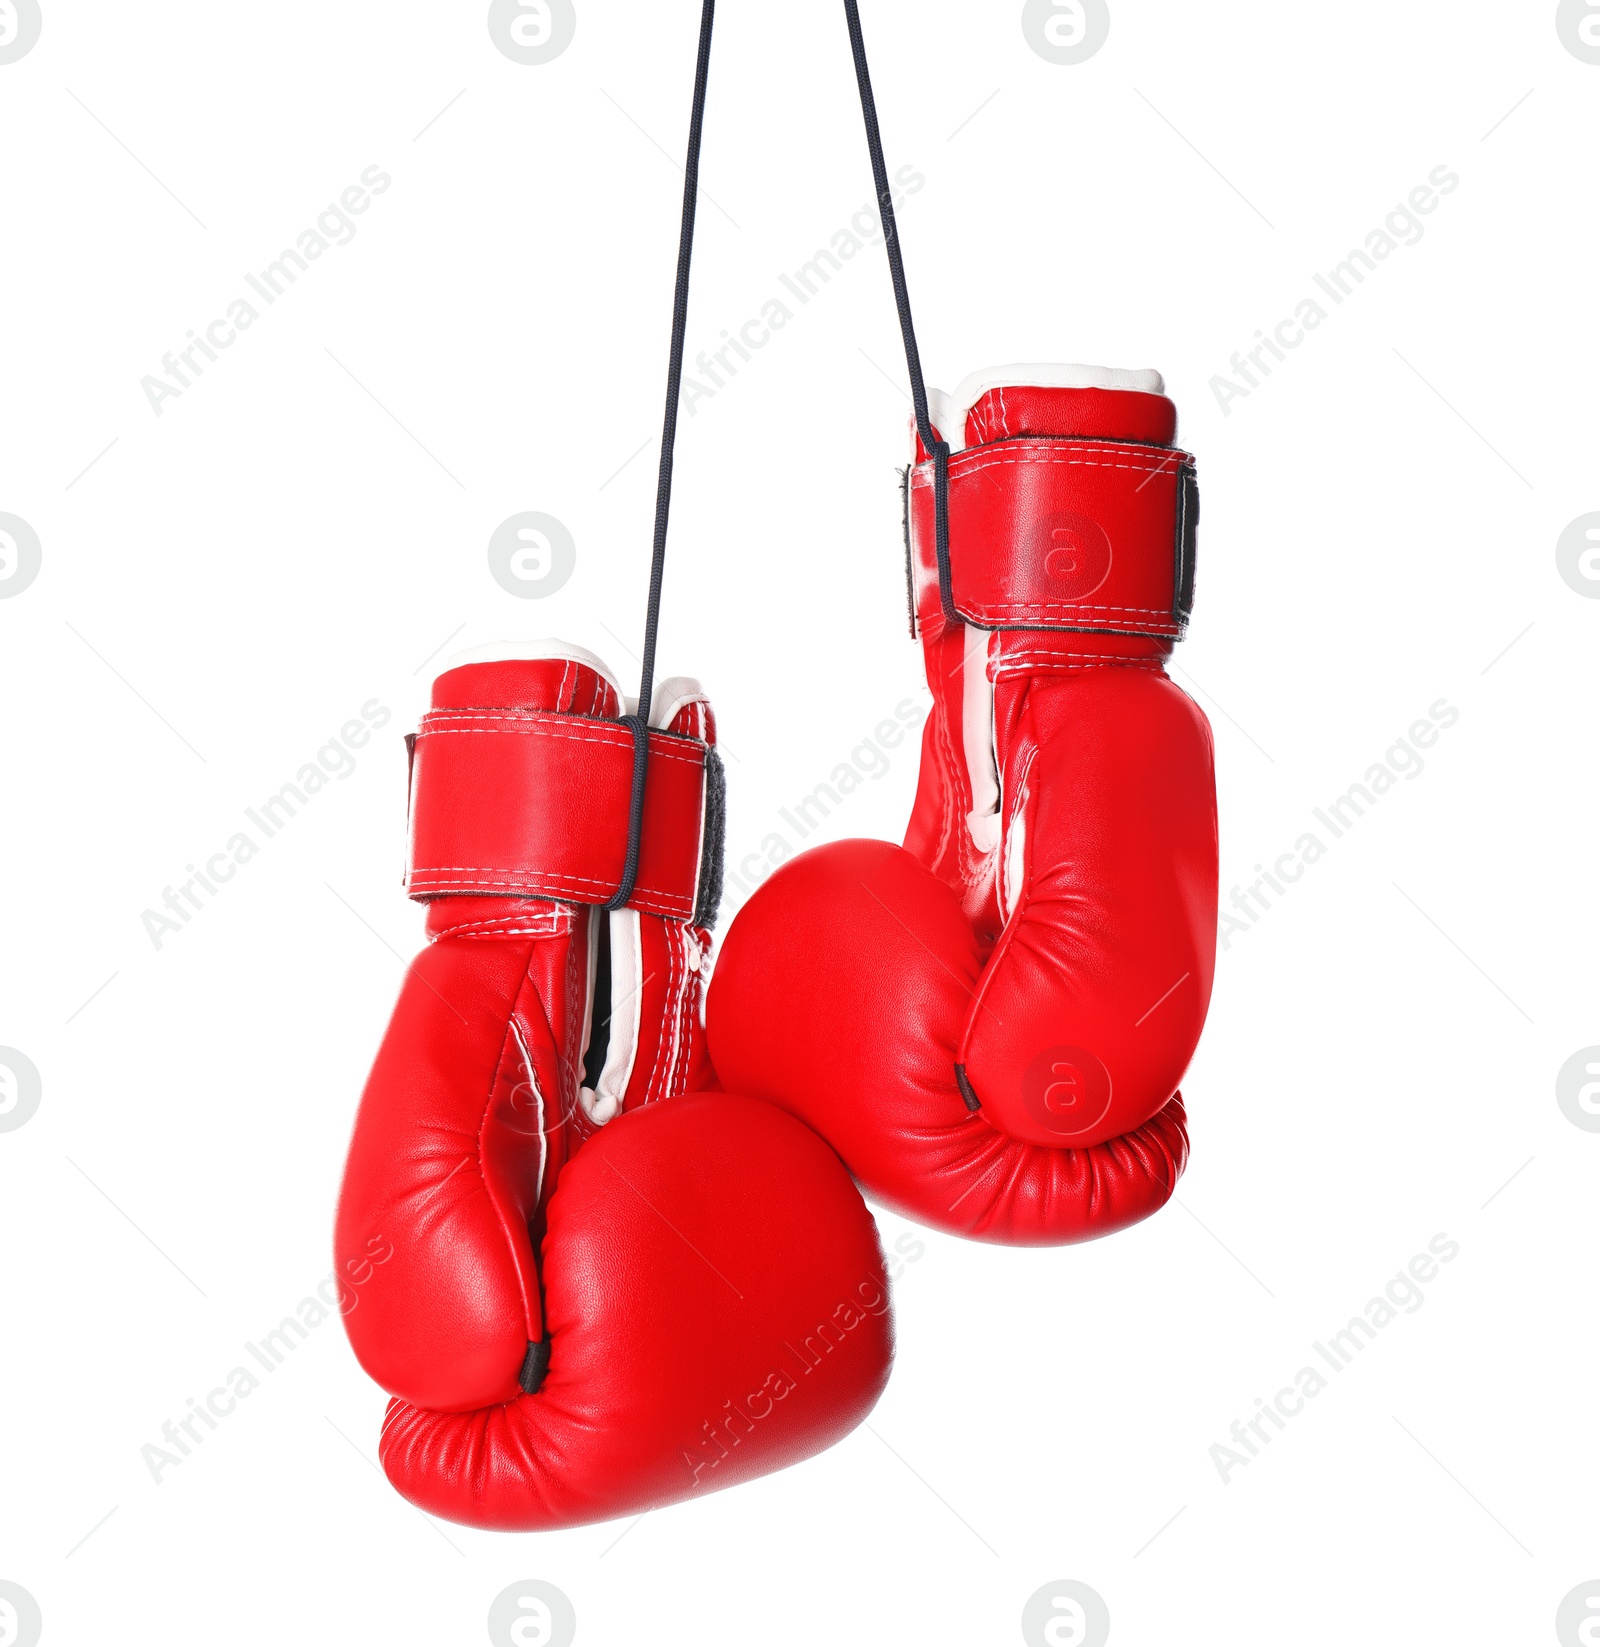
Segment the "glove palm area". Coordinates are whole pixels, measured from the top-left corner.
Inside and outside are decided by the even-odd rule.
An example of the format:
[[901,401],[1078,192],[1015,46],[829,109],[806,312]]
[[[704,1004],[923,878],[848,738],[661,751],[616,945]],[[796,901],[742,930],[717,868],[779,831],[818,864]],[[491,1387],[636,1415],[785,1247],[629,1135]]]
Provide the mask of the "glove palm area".
[[712,711],[694,682],[665,682],[657,694],[639,875],[627,908],[603,909],[621,879],[634,746],[615,683],[588,653],[552,645],[541,657],[474,661],[442,674],[414,746],[408,890],[426,903],[429,944],[410,969],[358,1111],[336,1223],[338,1272],[364,1275],[345,1325],[362,1366],[392,1394],[379,1449],[391,1483],[425,1511],[476,1526],[520,1531],[568,1526],[639,1512],[787,1466],[830,1445],[866,1416],[886,1381],[893,1352],[889,1292],[875,1226],[848,1174],[823,1141],[772,1105],[704,1088],[712,1082],[700,1020],[701,978],[720,869],[721,794]]
[[1012,368],[970,379],[954,396],[932,395],[933,424],[952,445],[948,568],[938,565],[933,463],[918,441],[907,479],[907,572],[933,707],[925,728],[918,794],[903,846],[854,840],[814,849],[778,869],[741,910],[723,945],[708,997],[708,1038],[717,1073],[731,1085],[782,1104],[828,1138],[868,1193],[905,1215],[953,1233],[1006,1244],[1059,1244],[1110,1233],[1153,1213],[1170,1197],[1189,1151],[1179,1084],[1200,1036],[1214,976],[1218,852],[1212,741],[1206,717],[1163,668],[1192,602],[1196,508],[1192,460],[1173,446],[1177,416],[1156,375],[1087,368]]

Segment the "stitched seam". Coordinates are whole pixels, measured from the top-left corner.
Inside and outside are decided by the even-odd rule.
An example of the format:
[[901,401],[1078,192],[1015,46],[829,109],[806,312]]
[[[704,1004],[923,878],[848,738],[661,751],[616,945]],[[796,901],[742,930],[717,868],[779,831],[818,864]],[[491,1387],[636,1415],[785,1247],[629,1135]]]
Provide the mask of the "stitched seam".
[[680,1069],[675,1079],[675,1092],[681,1094],[686,1089],[693,1062],[696,1032],[700,1021],[708,962],[709,943],[702,938],[701,929],[685,926],[685,944],[693,945],[700,964],[687,980],[684,998]]
[[[560,874],[529,871],[522,879],[486,881],[480,884],[498,889],[548,885],[579,886],[603,890],[608,888],[615,890],[618,884],[617,878],[594,878],[573,874]],[[410,878],[412,885],[422,879],[433,880],[452,874],[465,874],[495,876],[516,876],[520,872],[503,866],[474,866],[433,865],[413,867]],[[683,901],[684,895],[666,888],[652,886],[638,889],[646,895],[657,897],[677,903]]]
[[[1147,450],[1109,446],[1064,446],[1040,442],[1044,450],[1028,451],[1012,447],[1001,450],[979,449],[972,454],[957,454],[951,460],[951,483],[992,467],[1039,465],[1118,469],[1149,475],[1169,473],[1175,477],[1194,460],[1189,454],[1173,450],[1167,460],[1151,464]],[[1144,462],[1113,462],[1086,456],[1071,457],[1051,455],[1062,451],[1079,452],[1105,452],[1123,458],[1144,457]],[[925,490],[933,487],[933,478],[921,465],[913,469],[911,486]]]
[[[453,893],[493,895],[499,893],[511,893],[521,896],[566,895],[571,901],[588,906],[595,902],[594,891],[615,890],[617,882],[597,883],[595,888],[578,888],[566,886],[554,881],[546,881],[533,885],[523,882],[503,882],[480,880],[458,882],[441,878],[438,871],[413,871],[406,888],[411,895]],[[686,919],[693,914],[692,898],[655,889],[639,889],[630,901],[630,907],[677,919]]]
[[686,961],[686,953],[676,926],[665,926],[664,930],[671,955],[666,1006],[662,1016],[662,1036],[659,1044],[664,1061],[659,1097],[666,1098],[674,1095],[680,1030],[683,985],[689,976]]
[[[471,866],[436,865],[423,869],[418,869],[413,873],[432,875],[449,872],[480,873],[510,875],[518,872],[501,866]],[[615,885],[615,878],[607,879],[598,879],[575,875],[567,876],[559,876],[551,875],[550,879],[564,879],[599,886]]]
[[[465,726],[441,725],[425,716],[417,735],[418,739],[448,735],[500,735],[544,737],[601,745],[619,749],[632,747],[632,739],[625,734],[614,736],[607,733],[586,733],[566,731],[541,722],[512,723],[501,726]],[[703,754],[683,753],[661,748],[652,742],[649,750],[653,759],[669,760],[700,768],[704,766]]]
[[1122,613],[1138,616],[1167,616],[1170,624],[1170,608],[1143,608],[1132,606],[1100,605],[1057,600],[1053,601],[996,601],[974,602],[980,610],[1035,611],[1066,610],[1084,613]]
[[686,929],[675,924],[666,928],[674,955],[674,974],[678,973],[681,960],[682,988],[678,987],[675,979],[670,1011],[671,1035],[667,1043],[670,1051],[662,1097],[675,1096],[679,1090],[679,1073],[685,1049],[683,1006],[693,974],[688,969],[687,960]]
[[[600,733],[609,734],[631,745],[631,733],[621,722],[609,717],[545,708],[496,708],[445,707],[426,710],[421,717],[424,722],[502,722],[555,729],[581,727]],[[654,726],[650,728],[652,741],[685,747],[693,745],[697,740],[685,733]]]
[[546,936],[566,936],[571,929],[553,922],[542,924],[519,924],[512,916],[498,922],[476,922],[443,929],[435,935],[434,942],[445,937]]
[[[524,960],[522,981],[511,1003],[501,1049],[492,1072],[480,1119],[476,1162],[486,1197],[493,1209],[510,1253],[522,1298],[525,1326],[531,1331],[532,1319],[519,1249],[505,1211],[491,1186],[484,1164],[484,1137],[495,1092],[505,1063],[507,1047],[514,1037],[514,1026],[518,1002],[531,982],[528,971],[535,951],[531,945]],[[528,1077],[540,1097],[542,1107],[544,1102],[530,1055],[524,1062]],[[531,1255],[531,1246],[524,1235],[524,1246],[529,1246],[534,1269],[534,1285],[537,1289],[536,1255]]]
[[1046,654],[1038,659],[1009,670],[1002,666],[998,673],[1032,673],[1050,670],[1057,672],[1077,672],[1097,668],[1127,668],[1149,672],[1157,671],[1160,666],[1154,663],[1131,660],[1115,660],[1095,662],[1053,663]]
[[677,929],[683,957],[683,983],[678,1004],[674,1062],[671,1074],[671,1095],[681,1095],[687,1084],[692,1046],[693,1016],[692,1007],[700,975],[690,968],[689,961],[692,946],[698,943],[691,926],[685,924]]
[[575,919],[569,909],[557,908],[542,912],[536,917],[501,916],[460,923],[436,935],[436,938],[479,929],[506,929],[521,920],[526,923],[515,930],[532,933],[542,930],[532,923],[541,920],[551,922],[553,929],[552,935],[561,935],[571,929]]
[[1131,664],[1159,664],[1161,660],[1152,658],[1128,657],[1124,658],[1099,652],[1087,653],[1064,651],[1049,647],[1031,647],[1011,646],[1003,649],[1001,663],[1007,659],[1020,657],[1063,658],[1085,658]]
[[561,928],[529,928],[512,926],[485,932],[470,932],[460,928],[446,929],[437,935],[436,941],[440,938],[457,938],[463,941],[493,941],[500,938],[519,937],[534,937],[547,938],[569,935]]
[[674,941],[673,929],[664,926],[661,935],[665,940],[668,953],[668,973],[662,1011],[659,1015],[655,1049],[642,1101],[646,1103],[671,1095],[671,1059],[667,1058],[667,1067],[663,1070],[663,1061],[671,1045],[671,1031],[676,1022],[680,970],[687,972],[680,945]]
[[683,928],[686,958],[695,953],[700,961],[698,970],[690,969],[686,978],[683,1002],[679,1065],[675,1078],[674,1092],[680,1096],[687,1086],[693,1062],[696,1032],[698,1028],[707,966],[707,944],[702,941],[700,929],[687,925]]

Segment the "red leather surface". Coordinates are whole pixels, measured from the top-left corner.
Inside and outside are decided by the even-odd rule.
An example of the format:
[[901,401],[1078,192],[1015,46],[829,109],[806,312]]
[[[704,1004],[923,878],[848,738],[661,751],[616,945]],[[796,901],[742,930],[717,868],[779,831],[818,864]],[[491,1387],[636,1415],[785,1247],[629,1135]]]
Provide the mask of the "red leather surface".
[[[980,1239],[1037,1245],[1107,1234],[1164,1204],[1188,1156],[1179,1084],[1203,1027],[1214,970],[1218,848],[1211,732],[1202,711],[1163,672],[1172,638],[1029,628],[987,633],[947,622],[935,604],[920,623],[933,710],[925,727],[919,789],[903,848],[863,841],[820,848],[779,869],[742,910],[724,941],[707,1002],[712,1061],[725,1084],[781,1103],[824,1134],[870,1193],[909,1216]],[[1026,557],[1010,526],[1037,503],[1036,465],[973,471],[990,493],[952,536],[953,555],[1007,596]],[[1170,562],[1172,541],[1165,528],[1127,535],[1126,577],[1155,586]],[[1062,470],[1063,502],[1093,509],[1101,477],[1078,467]],[[1061,445],[1021,437],[969,454],[976,459]],[[992,772],[999,812],[974,793],[973,770]],[[979,1108],[968,1110],[957,1074],[958,1065]],[[982,718],[974,721],[968,696],[976,679]]]
[[[1179,638],[1185,625],[1176,608],[1179,471],[1194,460],[1182,452],[1112,442],[1022,438],[961,452],[950,459],[950,526],[952,593],[957,614],[980,627],[1058,627]],[[933,623],[941,613],[936,555],[933,465],[927,462],[912,471],[910,502],[913,568],[919,624]]]
[[[350,1283],[345,1326],[362,1366],[395,1397],[381,1451],[396,1486],[430,1510],[484,1527],[568,1526],[715,1489],[809,1455],[859,1423],[884,1385],[892,1353],[888,1292],[874,1225],[842,1164],[812,1133],[775,1108],[718,1092],[683,1093],[711,1082],[699,1007],[709,933],[632,907],[616,914],[546,898],[466,895],[433,897],[428,908],[429,945],[411,966],[357,1115],[336,1221],[336,1264]],[[616,694],[593,669],[560,659],[470,666],[440,678],[435,697],[453,708],[615,715]],[[609,922],[614,989],[597,1007],[616,1045],[636,1045],[622,1078],[621,1114],[602,1127],[586,1109],[584,1057],[594,948]],[[790,1340],[804,1363],[804,1338],[849,1319],[815,1371],[796,1366],[782,1402],[749,1416]],[[549,1339],[550,1371],[534,1396],[518,1383],[529,1343]],[[463,762],[444,801],[466,810],[488,794]],[[673,732],[713,737],[707,705],[691,700],[672,719]]]
[[965,444],[972,447],[1024,436],[1045,437],[1073,436],[1080,438],[1171,446],[1176,437],[1177,413],[1174,403],[1163,395],[1089,388],[1079,389],[1040,388],[1023,385],[992,389],[975,403],[966,417]]
[[[408,887],[413,897],[469,892],[551,897],[598,905],[616,895],[625,865],[634,757],[633,733],[616,722],[526,710],[446,709],[424,715],[414,746]],[[694,914],[704,822],[705,753],[697,742],[656,731],[650,735],[650,761],[639,867],[630,907],[687,920]]]
[[985,968],[985,950],[952,892],[903,848],[878,841],[847,841],[807,852],[776,871],[732,923],[711,986],[707,1017],[713,1061],[720,1077],[782,1104],[824,1134],[869,1194],[904,1215],[949,1232],[1007,1244],[1045,1245],[1104,1235],[1147,1216],[1167,1200],[1188,1156],[1180,1101],[1162,1099],[1150,1124],[1095,1148],[1043,1146],[1007,1135],[982,1112],[968,1112],[953,1073]]
[[571,1055],[585,997],[588,921],[585,913],[551,908],[549,937],[447,937],[432,943],[412,964],[358,1111],[339,1204],[335,1241],[339,1266],[379,1238],[395,1249],[345,1320],[352,1346],[367,1371],[383,1388],[428,1406],[465,1410],[515,1398],[527,1344],[542,1337],[537,1273],[528,1231],[544,1201],[538,1194],[541,1141],[547,1150],[545,1178],[553,1184],[570,1131],[561,1120],[577,1108]]
[[840,1439],[870,1411],[887,1379],[893,1348],[887,1283],[872,1221],[839,1161],[820,1139],[773,1106],[717,1093],[695,1093],[621,1117],[588,1142],[566,1170],[550,1210],[543,1274],[554,1351],[541,1391],[473,1414],[430,1413],[397,1400],[388,1411],[380,1449],[385,1469],[401,1493],[428,1512],[482,1527],[519,1531],[568,1526],[652,1509],[797,1462]]
[[430,702],[433,710],[496,707],[506,709],[549,710],[578,715],[615,718],[623,712],[616,691],[601,673],[568,656],[506,659],[458,665],[435,678]]
[[[1177,408],[1165,395],[1093,388],[1053,388],[1024,385],[1009,385],[992,389],[971,405],[963,429],[963,445],[971,447],[1019,437],[1069,437],[1172,446],[1177,433]],[[913,417],[911,424],[913,463],[925,462],[931,455],[921,441]],[[936,429],[941,438],[952,438],[955,432]]]

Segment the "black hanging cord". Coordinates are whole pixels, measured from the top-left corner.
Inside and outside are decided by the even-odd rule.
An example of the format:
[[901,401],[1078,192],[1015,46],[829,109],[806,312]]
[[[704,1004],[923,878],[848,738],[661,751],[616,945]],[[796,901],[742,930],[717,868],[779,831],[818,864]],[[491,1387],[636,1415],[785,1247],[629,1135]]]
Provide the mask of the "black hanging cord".
[[688,143],[664,425],[660,456],[654,538],[639,696],[636,714],[622,718],[634,736],[634,759],[626,859],[618,892],[605,907],[615,910],[624,907],[632,897],[638,869],[648,767],[648,739],[673,472],[673,465],[687,324],[691,264],[698,193],[698,174],[713,28],[715,0],[704,0]]
[[911,384],[915,418],[922,443],[935,462],[936,551],[942,607],[948,621],[959,622],[952,595],[949,549],[949,443],[935,435],[930,419],[926,387],[916,337],[899,238],[858,7],[857,0],[844,0],[880,213]]

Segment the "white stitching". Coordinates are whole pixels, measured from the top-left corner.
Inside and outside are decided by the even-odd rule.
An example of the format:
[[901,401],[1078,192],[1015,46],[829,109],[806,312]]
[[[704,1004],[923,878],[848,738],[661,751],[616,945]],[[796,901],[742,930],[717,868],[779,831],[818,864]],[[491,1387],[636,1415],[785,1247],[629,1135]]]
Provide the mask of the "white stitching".
[[1096,612],[1125,613],[1141,616],[1166,616],[1170,623],[1170,608],[1147,608],[1099,605],[1068,601],[994,601],[974,603],[984,611],[1000,610],[1005,611],[1051,611],[1061,609],[1090,613]]
[[[992,453],[981,461],[963,462],[964,454],[952,460],[951,482],[990,467],[1049,464],[1058,466],[1125,469],[1149,475],[1174,472],[1189,460],[1189,455],[1173,448],[1169,458],[1152,467],[1147,463],[1108,463],[1048,455],[1053,452],[1113,450],[1120,455],[1133,455],[1138,449],[1107,446],[1085,447],[1071,444],[1039,442],[1045,451],[1015,451]],[[1045,601],[974,601],[973,614],[1016,612],[1121,613],[1136,617],[1165,619],[1166,628],[1176,636],[1182,629],[1172,618],[1170,606],[1159,608],[1101,605],[1065,600]],[[927,490],[932,484],[932,477],[913,472],[912,485]]]
[[1034,655],[1048,657],[1058,657],[1104,659],[1108,658],[1125,662],[1157,662],[1161,660],[1130,656],[1126,657],[1102,652],[1087,653],[1062,650],[1057,648],[1035,644],[1034,646],[1002,646],[1002,658]]
[[668,971],[654,1054],[642,1102],[651,1102],[653,1092],[656,1100],[673,1096],[676,1067],[677,1038],[681,1005],[679,998],[679,977],[689,978],[686,957],[678,940],[679,928],[663,926],[659,935],[665,943],[668,956]]
[[[572,910],[563,906],[558,906],[542,912],[537,918],[563,924],[569,927],[576,921]],[[520,917],[502,916],[460,923],[449,930],[455,931],[502,926],[506,922]]]
[[[507,871],[499,869],[474,870],[467,866],[437,866],[430,868],[413,868],[406,884],[408,892],[440,893],[445,892],[479,893],[490,895],[497,893],[554,897],[567,896],[586,904],[593,900],[593,892],[601,890],[615,891],[618,883],[581,877],[542,876],[539,880],[482,880],[459,882],[439,878],[451,872],[503,876]],[[664,888],[645,887],[637,889],[629,906],[685,920],[693,913],[693,898]]]
[[[413,870],[413,877],[420,875],[434,876],[445,873],[489,874],[494,875],[515,875],[520,873],[504,866],[477,866],[433,865]],[[545,878],[602,887],[617,885],[616,878],[592,878],[574,874],[568,875],[552,873]],[[540,871],[527,871],[527,878],[539,878],[545,874]]]
[[[1172,450],[1169,457],[1178,461],[1163,461],[1156,464],[1098,462],[1082,457],[1071,458],[1047,455],[1057,451],[1091,452],[1108,449],[1122,456],[1139,456],[1137,448],[1086,446],[1041,441],[1028,443],[1044,447],[1044,451],[1010,447],[1001,450],[982,448],[952,457],[950,465],[952,482],[991,467],[1002,466],[1051,465],[1129,470],[1148,475],[1171,473],[1176,476],[1185,464],[1192,461],[1189,454]],[[913,470],[912,483],[914,488],[929,489],[933,484],[932,475],[919,466]]]
[[541,926],[524,926],[515,924],[515,917],[506,917],[496,921],[471,922],[443,929],[433,936],[435,942],[447,937],[460,938],[466,941],[481,941],[499,938],[524,937],[544,938],[570,936],[572,929],[571,919],[563,921],[558,917],[546,917],[548,924]]
[[1160,672],[1159,664],[1146,660],[1103,660],[1096,662],[1079,662],[1054,664],[1047,654],[1042,654],[1031,663],[1024,663],[1013,669],[999,667],[998,674],[1036,673],[1054,666],[1061,672],[1074,672],[1095,668],[1128,668],[1150,672]]
[[[417,737],[448,735],[494,735],[541,736],[597,744],[615,748],[632,748],[632,736],[619,726],[614,734],[597,729],[594,733],[566,730],[545,721],[520,718],[484,716],[474,712],[460,717],[468,720],[503,719],[508,725],[439,725],[437,719],[457,712],[441,711],[424,715]],[[671,760],[697,767],[705,765],[703,751],[678,751],[659,747],[652,738],[650,749],[652,758]]]

